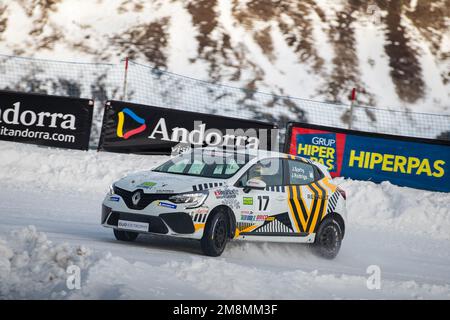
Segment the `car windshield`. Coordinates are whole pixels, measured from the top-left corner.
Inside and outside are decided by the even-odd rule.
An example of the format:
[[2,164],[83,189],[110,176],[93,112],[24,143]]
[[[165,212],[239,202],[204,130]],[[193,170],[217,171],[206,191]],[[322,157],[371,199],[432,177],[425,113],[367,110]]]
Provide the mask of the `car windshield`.
[[195,149],[191,152],[182,154],[168,161],[156,168],[152,171],[185,175],[194,176],[198,176],[210,178],[226,179],[231,177],[243,167],[253,156],[243,153],[238,153],[208,150],[201,150]]

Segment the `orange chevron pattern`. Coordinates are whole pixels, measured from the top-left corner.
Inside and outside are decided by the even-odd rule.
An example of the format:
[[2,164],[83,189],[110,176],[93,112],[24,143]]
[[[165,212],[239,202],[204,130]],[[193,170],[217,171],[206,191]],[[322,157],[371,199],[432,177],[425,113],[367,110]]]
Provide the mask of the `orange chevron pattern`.
[[[291,220],[294,221],[295,231],[300,233],[301,232],[312,233],[316,232],[318,225],[325,215],[328,202],[328,191],[318,182],[314,182],[309,185],[301,186],[292,185],[287,187],[288,203],[290,211]],[[305,190],[308,189],[313,196],[310,207],[307,207],[304,197],[304,191],[302,193],[302,189]]]

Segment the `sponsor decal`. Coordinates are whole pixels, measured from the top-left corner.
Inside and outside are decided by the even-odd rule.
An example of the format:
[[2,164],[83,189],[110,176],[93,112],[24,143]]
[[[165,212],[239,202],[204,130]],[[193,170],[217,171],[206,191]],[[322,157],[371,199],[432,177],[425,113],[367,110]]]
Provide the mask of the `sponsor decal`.
[[[293,166],[291,172],[291,179],[297,179],[305,181],[307,181],[310,179],[314,179],[314,175],[313,171],[309,172],[309,175],[307,174],[304,169],[299,167]],[[309,179],[308,177],[309,176]]]
[[158,206],[169,208],[174,209],[178,208],[177,207],[177,205],[169,203],[159,201],[158,204]]
[[327,200],[329,199],[329,195],[325,194],[326,195],[323,195],[307,194],[306,197],[307,199],[316,200],[318,199]]
[[141,183],[141,184],[137,186],[139,188],[150,189],[156,185],[156,183],[154,182],[145,182]]
[[266,220],[268,216],[266,215],[257,215],[256,217],[256,221],[264,221]]
[[149,225],[148,223],[129,221],[123,220],[119,220],[118,223],[118,228],[123,229],[137,231],[142,231],[147,232],[149,227]]
[[241,221],[266,221],[268,215],[241,215]]
[[214,191],[214,193],[217,199],[222,199],[221,203],[229,207],[234,210],[236,210],[240,209],[241,201],[241,200],[237,198],[238,192],[238,190],[234,188],[230,188],[226,185],[222,190],[218,190]]
[[274,221],[275,219],[275,217],[273,216],[269,216],[271,217],[266,217],[265,221]]
[[116,196],[110,196],[109,199],[110,201],[119,202],[120,200],[120,198]]
[[241,214],[244,215],[250,215],[254,214],[254,212],[250,210],[241,210]]
[[[125,139],[127,139],[133,136],[146,130],[146,126],[145,121],[144,119],[136,115],[137,114],[128,108],[124,108],[123,110],[118,113],[118,121],[117,130],[116,132],[118,137]],[[125,114],[127,115],[136,122],[141,125],[139,127],[124,133]]]
[[217,199],[225,199],[236,198],[238,191],[233,189],[225,189],[223,190],[218,190],[214,191],[214,194]]
[[243,197],[243,205],[253,205],[253,197]]
[[200,207],[192,211],[193,214],[207,214],[209,212],[209,208],[207,207]]
[[155,193],[174,193],[174,190],[168,190],[170,189],[165,190],[157,189],[156,188]]
[[190,213],[192,214],[190,214],[194,222],[205,223],[208,215],[209,209],[208,207],[201,207],[194,210]]

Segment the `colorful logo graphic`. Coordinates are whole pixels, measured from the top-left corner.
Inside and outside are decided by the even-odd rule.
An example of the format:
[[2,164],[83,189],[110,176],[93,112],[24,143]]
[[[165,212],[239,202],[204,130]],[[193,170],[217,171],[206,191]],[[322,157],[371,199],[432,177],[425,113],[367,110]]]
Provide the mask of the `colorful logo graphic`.
[[142,188],[146,189],[150,189],[156,185],[156,183],[154,182],[145,182],[141,183],[139,186],[138,184],[138,188],[142,187]]
[[253,197],[243,197],[243,205],[253,205]]
[[158,206],[166,207],[167,208],[176,209],[177,207],[178,206],[173,204],[160,201],[158,202]]
[[[127,139],[139,133],[143,132],[146,128],[145,120],[142,118],[138,116],[131,110],[127,108],[125,108],[120,112],[118,113],[118,117],[117,136],[121,138]],[[135,121],[142,125],[137,128],[124,133],[123,130],[125,119],[125,113],[129,116]]]
[[339,176],[342,168],[342,163],[346,138],[345,134],[331,132],[305,128],[296,127],[292,129],[289,153],[298,156],[304,157],[320,163],[327,167],[332,177]]
[[312,134],[301,134],[297,135],[296,140],[296,145],[297,149],[296,155],[311,159],[311,160],[316,161],[326,166],[330,172],[336,172],[337,168],[336,163],[337,154],[336,149],[336,134],[332,133],[314,133]]

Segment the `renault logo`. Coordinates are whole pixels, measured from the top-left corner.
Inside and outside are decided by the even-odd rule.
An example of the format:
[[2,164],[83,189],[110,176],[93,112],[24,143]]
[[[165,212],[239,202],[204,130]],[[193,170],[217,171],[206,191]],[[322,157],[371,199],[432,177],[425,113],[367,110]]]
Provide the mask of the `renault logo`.
[[137,191],[133,194],[132,198],[132,202],[134,206],[137,206],[139,203],[141,199],[141,191]]

